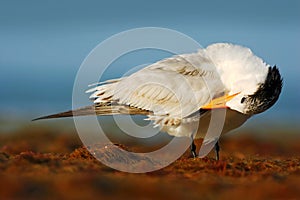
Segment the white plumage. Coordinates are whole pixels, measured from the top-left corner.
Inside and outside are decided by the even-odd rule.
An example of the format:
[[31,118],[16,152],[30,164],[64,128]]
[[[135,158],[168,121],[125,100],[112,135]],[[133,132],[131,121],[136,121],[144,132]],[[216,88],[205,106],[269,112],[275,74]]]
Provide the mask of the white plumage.
[[[231,95],[239,93],[225,104],[232,109],[243,114],[244,105],[239,101],[243,95],[250,95],[257,91],[260,84],[264,83],[267,75],[269,65],[265,64],[262,60],[253,54],[250,49],[241,46],[230,44],[221,43],[208,46],[206,49],[202,49],[195,53],[179,55],[159,61],[129,76],[102,84],[87,91],[88,92],[93,92],[90,98],[94,98],[94,103],[100,103],[115,102],[119,104],[123,104],[153,112],[149,118],[156,124],[161,126],[163,130],[172,135],[179,136],[191,136],[193,130],[189,130],[189,126],[187,117],[209,103],[211,100],[226,94]],[[198,133],[195,137],[203,137],[204,133]],[[236,127],[233,119],[231,126]]]

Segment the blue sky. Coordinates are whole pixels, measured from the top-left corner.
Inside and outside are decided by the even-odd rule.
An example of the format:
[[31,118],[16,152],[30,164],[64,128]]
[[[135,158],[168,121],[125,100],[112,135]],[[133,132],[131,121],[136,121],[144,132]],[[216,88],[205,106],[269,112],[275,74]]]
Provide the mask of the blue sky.
[[[84,59],[95,46],[112,35],[132,28],[152,26],[170,28],[181,32],[193,38],[204,46],[217,42],[229,42],[244,45],[250,47],[254,53],[261,57],[268,63],[277,65],[284,77],[284,87],[282,95],[278,103],[261,117],[266,119],[270,119],[299,121],[298,114],[300,110],[298,106],[300,96],[298,86],[300,67],[300,11],[300,1],[260,1],[256,0],[246,1],[153,1],[38,1],[29,0],[25,1],[0,0],[0,89],[1,93],[0,110],[16,114],[20,112],[24,113],[35,112],[40,113],[61,111],[71,108],[72,89],[76,73]],[[129,70],[133,65],[153,62],[167,55],[156,52],[145,52],[145,57],[141,53],[125,58],[123,63],[116,63]],[[118,76],[118,72],[110,76]]]

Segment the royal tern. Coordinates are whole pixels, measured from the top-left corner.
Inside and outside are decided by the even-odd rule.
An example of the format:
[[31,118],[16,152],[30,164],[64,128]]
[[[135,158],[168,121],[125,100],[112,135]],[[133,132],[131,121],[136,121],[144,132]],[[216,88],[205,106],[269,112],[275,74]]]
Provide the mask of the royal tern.
[[[152,120],[155,126],[160,126],[162,131],[166,132],[171,135],[179,137],[184,136],[192,138],[191,151],[194,157],[196,147],[193,141],[196,138],[204,138],[208,127],[213,110],[226,110],[226,114],[222,134],[226,133],[242,125],[247,119],[256,114],[263,112],[272,106],[278,100],[282,87],[282,79],[277,66],[273,67],[267,64],[260,58],[254,55],[250,49],[242,46],[225,43],[217,43],[209,46],[194,53],[178,55],[159,61],[144,68],[128,76],[99,83],[95,86],[86,92],[91,94],[90,98],[94,101],[94,105],[74,110],[38,118],[39,119],[54,118],[95,114],[100,115],[128,114],[133,115],[146,115],[148,120]],[[219,160],[219,147],[218,142],[219,136],[215,144],[216,156]],[[194,129],[196,123],[197,130]]]

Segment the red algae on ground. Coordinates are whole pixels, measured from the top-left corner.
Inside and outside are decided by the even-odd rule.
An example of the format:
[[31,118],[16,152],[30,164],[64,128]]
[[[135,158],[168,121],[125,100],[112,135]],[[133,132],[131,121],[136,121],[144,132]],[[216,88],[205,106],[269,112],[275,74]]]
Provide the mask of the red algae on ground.
[[[131,163],[131,155],[120,151],[119,146],[121,149],[137,151],[143,147],[127,147],[121,144],[117,147],[113,145],[106,146],[81,147],[80,141],[75,133],[55,134],[51,133],[32,136],[26,132],[15,135],[1,135],[0,146],[0,198],[5,199],[61,199],[65,198],[76,199],[86,199],[105,198],[109,199],[124,198],[163,199],[167,198],[180,199],[184,198],[195,199],[233,199],[237,198],[250,199],[299,199],[300,166],[299,145],[298,140],[292,139],[283,141],[270,139],[266,141],[260,140],[246,136],[221,140],[221,160],[216,162],[212,153],[204,158],[190,158],[187,153],[170,165],[157,171],[140,174],[131,174],[117,171],[104,165],[96,159],[95,155],[107,161],[136,165],[145,164],[155,165],[159,164],[149,158],[142,156],[134,158],[137,163]],[[259,148],[263,146],[274,150],[272,152],[263,147],[260,153]],[[277,145],[280,150],[275,150]]]

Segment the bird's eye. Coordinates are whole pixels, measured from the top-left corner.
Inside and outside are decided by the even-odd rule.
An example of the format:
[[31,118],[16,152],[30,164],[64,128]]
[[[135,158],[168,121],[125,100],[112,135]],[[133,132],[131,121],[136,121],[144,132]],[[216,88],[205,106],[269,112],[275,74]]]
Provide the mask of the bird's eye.
[[246,97],[244,97],[241,99],[241,103],[245,103],[244,102],[246,99]]

